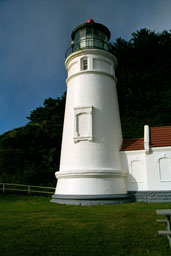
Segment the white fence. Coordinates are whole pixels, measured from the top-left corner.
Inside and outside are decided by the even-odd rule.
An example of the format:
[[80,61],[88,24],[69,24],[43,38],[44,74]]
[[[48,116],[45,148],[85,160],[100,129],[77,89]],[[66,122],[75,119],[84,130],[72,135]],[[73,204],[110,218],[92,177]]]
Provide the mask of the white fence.
[[54,194],[55,190],[55,188],[51,187],[34,186],[30,185],[15,184],[5,183],[0,183],[0,192],[1,190],[4,194],[7,191],[13,192],[11,191],[19,192],[23,192],[29,194],[35,193],[40,194],[38,193],[47,194]]

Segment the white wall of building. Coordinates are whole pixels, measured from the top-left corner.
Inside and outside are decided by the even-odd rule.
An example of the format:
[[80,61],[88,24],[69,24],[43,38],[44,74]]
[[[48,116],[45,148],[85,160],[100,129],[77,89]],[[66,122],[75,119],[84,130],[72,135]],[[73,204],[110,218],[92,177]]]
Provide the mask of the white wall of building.
[[146,155],[144,150],[136,150],[134,151],[121,151],[121,156],[122,166],[124,170],[125,170],[127,174],[126,179],[127,190],[130,191],[147,190],[147,176],[146,159]]
[[171,190],[171,147],[154,147],[156,148],[150,148],[149,154],[144,151],[146,150],[125,151],[121,151],[121,157],[122,165],[125,170],[127,174],[126,182],[128,191],[159,190]]
[[157,147],[155,148],[151,148],[150,153],[151,154],[147,154],[146,159],[147,157],[147,186],[149,190],[171,190],[171,147]]

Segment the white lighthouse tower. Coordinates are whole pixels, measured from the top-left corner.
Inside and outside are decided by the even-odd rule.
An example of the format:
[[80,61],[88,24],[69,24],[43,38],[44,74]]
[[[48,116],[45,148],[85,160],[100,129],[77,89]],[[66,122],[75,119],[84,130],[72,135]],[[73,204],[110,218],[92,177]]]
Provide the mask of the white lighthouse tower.
[[120,155],[119,151],[122,143],[122,136],[116,88],[115,68],[117,64],[117,60],[110,52],[108,42],[110,38],[110,31],[104,25],[97,23],[90,19],[88,22],[78,26],[73,30],[71,35],[72,39],[71,48],[67,52],[65,64],[68,72],[68,76],[66,81],[67,87],[67,94],[62,144],[60,164],[60,171],[56,172],[57,184],[56,191],[52,198],[52,202],[67,204],[95,205],[98,204],[110,204],[124,202],[129,200],[127,193],[125,181],[125,173],[122,169]]

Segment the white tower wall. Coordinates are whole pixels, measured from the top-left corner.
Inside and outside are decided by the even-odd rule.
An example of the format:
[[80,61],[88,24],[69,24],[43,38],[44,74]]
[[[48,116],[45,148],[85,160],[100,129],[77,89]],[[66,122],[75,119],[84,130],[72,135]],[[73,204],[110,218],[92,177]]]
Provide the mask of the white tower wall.
[[[66,67],[68,71],[67,86],[67,94],[63,134],[61,156],[60,167],[60,171],[55,173],[58,180],[55,194],[62,195],[91,195],[114,194],[126,194],[125,174],[122,169],[119,151],[122,143],[122,135],[120,121],[116,88],[116,81],[114,69],[116,65],[116,60],[113,55],[106,51],[95,49],[87,49],[70,54],[66,61]],[[84,71],[83,62],[86,58],[87,63],[87,67]]]

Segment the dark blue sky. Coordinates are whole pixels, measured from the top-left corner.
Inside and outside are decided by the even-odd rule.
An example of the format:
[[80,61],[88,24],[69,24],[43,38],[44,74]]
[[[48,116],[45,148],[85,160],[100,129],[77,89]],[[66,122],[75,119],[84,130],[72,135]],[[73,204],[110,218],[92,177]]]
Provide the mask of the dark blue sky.
[[111,42],[120,37],[129,40],[131,36],[131,33],[142,28],[146,28],[160,32],[171,29],[171,21],[170,17],[171,9],[171,0],[89,0],[85,1],[81,0],[0,0],[0,134],[23,125],[28,122],[26,118],[34,108],[42,105],[45,98],[51,97],[55,98],[62,95],[66,89],[65,84],[66,74],[64,62],[64,57],[66,49],[70,46],[70,35],[73,28],[79,24],[86,22],[89,17],[92,17],[95,21],[103,24],[110,29],[112,35]]

